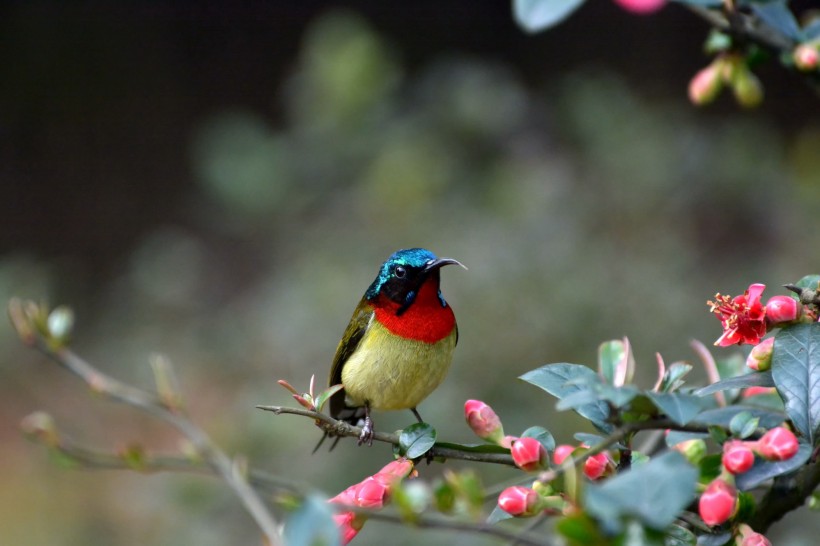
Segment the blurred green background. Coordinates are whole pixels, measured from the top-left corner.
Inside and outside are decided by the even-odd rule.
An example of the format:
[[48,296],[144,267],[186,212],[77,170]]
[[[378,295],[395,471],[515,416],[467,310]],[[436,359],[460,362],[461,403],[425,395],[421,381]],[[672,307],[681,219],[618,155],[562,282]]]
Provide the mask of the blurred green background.
[[[460,340],[451,374],[419,409],[446,440],[471,442],[461,411],[466,398],[479,398],[494,406],[512,435],[536,424],[548,427],[563,444],[584,424],[515,377],[546,362],[594,363],[599,342],[627,335],[633,343],[643,386],[651,385],[655,356],[695,362],[689,340],[713,341],[720,329],[704,304],[716,291],[737,294],[753,281],[776,287],[817,271],[817,211],[820,204],[820,108],[799,79],[771,65],[761,71],[768,98],[757,112],[741,112],[728,96],[704,111],[686,102],[687,80],[708,60],[699,52],[706,26],[674,4],[651,18],[631,16],[608,2],[590,2],[576,16],[550,33],[528,37],[514,26],[507,2],[439,2],[146,2],[6,3],[0,18],[0,293],[73,306],[77,314],[75,350],[115,377],[151,388],[149,357],[159,351],[173,360],[192,415],[228,452],[246,454],[252,465],[333,494],[379,469],[392,456],[384,445],[358,449],[352,440],[309,456],[320,434],[308,420],[259,412],[254,405],[292,403],[277,378],[305,389],[312,373],[324,383],[335,348],[352,311],[383,259],[399,247],[422,246],[464,262],[470,270],[447,269],[441,285],[459,320]],[[6,323],[0,326],[0,544],[210,545],[259,543],[253,523],[219,481],[201,477],[64,468],[19,434],[18,421],[38,408],[54,415],[61,430],[92,446],[114,451],[135,442],[160,453],[175,450],[179,439],[167,426],[93,396],[66,373],[21,345]],[[369,522],[355,544],[476,544],[475,536],[418,531]],[[786,518],[770,535],[778,545],[814,544],[820,525],[805,509]],[[413,421],[409,412],[378,414],[377,427],[392,431]],[[517,475],[513,470],[480,468],[488,484]],[[443,465],[420,468],[423,479],[439,475]]]

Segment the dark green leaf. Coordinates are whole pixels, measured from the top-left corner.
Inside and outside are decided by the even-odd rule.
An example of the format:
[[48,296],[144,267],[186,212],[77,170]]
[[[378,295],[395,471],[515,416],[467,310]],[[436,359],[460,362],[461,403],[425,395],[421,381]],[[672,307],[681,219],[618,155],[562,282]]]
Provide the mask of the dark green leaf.
[[699,479],[700,483],[707,484],[714,480],[723,470],[721,454],[706,455],[698,464],[699,472]]
[[640,390],[633,385],[628,384],[620,387],[615,387],[608,385],[603,385],[597,386],[598,398],[611,402],[615,407],[620,408],[625,406],[640,394]]
[[772,372],[775,385],[784,402],[786,412],[801,435],[814,445],[817,439],[818,427],[820,427],[820,323],[815,322],[808,324],[799,324],[783,328],[776,334],[772,360]]
[[806,463],[810,456],[812,451],[811,445],[801,443],[798,451],[790,460],[770,462],[760,459],[756,460],[754,466],[747,472],[736,476],[736,484],[739,489],[744,490],[752,489],[764,482],[774,477],[794,471]]
[[784,413],[751,406],[736,405],[702,411],[694,420],[694,423],[710,426],[715,426],[728,428],[732,418],[737,414],[741,412],[749,412],[752,416],[760,419],[760,426],[767,429],[775,427],[781,424],[785,421],[786,417]]
[[800,40],[802,37],[799,25],[797,21],[787,5],[785,1],[773,1],[764,3],[752,3],[751,8],[765,23],[793,40]]
[[695,394],[699,396],[706,396],[716,392],[731,389],[741,389],[755,386],[768,387],[774,386],[774,382],[771,370],[763,372],[754,372],[730,378],[724,379],[695,391]]
[[588,484],[584,498],[584,504],[589,513],[600,520],[607,530],[619,532],[622,524],[621,518],[625,516],[634,516],[646,525],[657,530],[663,530],[673,523],[680,512],[693,501],[696,495],[696,484],[698,477],[698,470],[688,463],[680,453],[672,451],[656,457],[649,462],[613,477],[602,484]]
[[513,7],[514,17],[518,25],[528,32],[534,33],[551,27],[561,22],[583,4],[585,0],[513,0]]
[[598,435],[587,433],[576,433],[573,437],[578,441],[588,446],[592,446],[597,444],[603,441],[604,437]]
[[[820,38],[820,19],[814,19],[807,24],[803,29],[803,33],[806,41],[812,41]],[[817,288],[817,281],[820,281],[820,276],[816,275],[812,275],[811,277],[815,282],[811,288]]]
[[702,402],[700,398],[694,395],[678,393],[657,393],[649,392],[645,394],[652,400],[656,407],[668,416],[671,420],[680,425],[684,425],[690,422],[696,416],[700,413],[703,408]]
[[435,444],[436,432],[434,428],[427,423],[415,423],[402,430],[399,439],[400,450],[408,459],[415,459],[425,454]]
[[[805,276],[795,283],[796,286],[802,288],[806,288],[814,290],[820,288],[820,275],[809,275]],[[815,20],[811,23],[810,23],[806,30],[808,32],[809,27],[816,27],[817,29],[818,36],[820,36],[820,20]]]
[[729,531],[716,534],[706,534],[698,536],[697,546],[721,546],[728,545],[733,536]]
[[610,542],[603,535],[595,521],[585,514],[581,513],[560,518],[556,525],[556,531],[562,536],[567,539],[569,545],[574,546],[582,546],[596,544],[606,544]]
[[546,429],[539,426],[533,426],[524,431],[521,436],[524,437],[531,437],[537,439],[545,448],[549,452],[554,452],[556,444],[553,435]]
[[569,394],[560,400],[556,405],[556,410],[563,411],[569,409],[575,409],[594,403],[599,400],[599,396],[593,389],[584,389]]
[[[599,377],[593,370],[582,365],[566,363],[559,363],[546,365],[520,376],[521,379],[530,383],[561,399],[573,393],[588,388],[566,383],[582,380],[589,382],[600,381]],[[592,422],[598,429],[611,433],[612,425],[606,422],[609,415],[609,408],[605,402],[599,401],[575,408],[575,411]]]
[[493,510],[488,517],[486,521],[487,524],[492,525],[504,520],[513,518],[513,516],[503,510],[499,507],[495,506]]
[[336,546],[340,544],[340,534],[333,519],[333,510],[326,500],[316,495],[309,495],[295,512],[289,518],[284,528],[284,542],[290,546],[313,546],[319,544],[330,546]]
[[667,529],[667,533],[665,537],[664,544],[666,546],[694,546],[697,542],[697,537],[692,532],[685,528],[675,524],[673,524]]

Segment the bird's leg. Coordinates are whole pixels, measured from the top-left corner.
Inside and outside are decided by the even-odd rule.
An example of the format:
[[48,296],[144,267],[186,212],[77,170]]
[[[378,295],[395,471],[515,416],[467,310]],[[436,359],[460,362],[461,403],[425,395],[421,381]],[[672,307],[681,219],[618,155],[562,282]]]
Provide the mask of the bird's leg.
[[370,411],[369,404],[366,403],[364,406],[365,410],[365,417],[364,424],[358,440],[358,445],[360,446],[366,442],[368,446],[372,446],[374,434],[374,425],[372,420],[370,416]]
[[424,421],[415,407],[414,408],[410,408],[411,411],[417,419],[419,423],[424,423]]

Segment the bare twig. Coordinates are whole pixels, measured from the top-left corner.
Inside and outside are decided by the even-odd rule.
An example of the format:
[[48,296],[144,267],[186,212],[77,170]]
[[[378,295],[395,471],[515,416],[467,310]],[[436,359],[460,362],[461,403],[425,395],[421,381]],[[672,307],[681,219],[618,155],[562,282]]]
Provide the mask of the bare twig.
[[[272,412],[277,415],[284,414],[298,415],[314,419],[321,428],[336,436],[342,436],[359,437],[362,428],[332,418],[326,414],[301,408],[281,406],[270,406],[260,405],[256,408]],[[460,460],[499,464],[510,466],[515,466],[511,455],[504,453],[485,453],[459,449],[435,444],[428,453],[435,458]],[[399,435],[375,431],[374,440],[399,446]]]

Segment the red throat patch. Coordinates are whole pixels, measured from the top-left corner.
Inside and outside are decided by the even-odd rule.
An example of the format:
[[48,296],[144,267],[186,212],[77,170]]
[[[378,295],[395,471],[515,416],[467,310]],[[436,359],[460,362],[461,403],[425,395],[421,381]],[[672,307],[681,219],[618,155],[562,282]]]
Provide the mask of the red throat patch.
[[434,343],[448,336],[452,331],[455,325],[454,313],[449,305],[443,307],[438,296],[438,290],[435,282],[428,281],[423,284],[412,305],[399,316],[395,315],[400,305],[380,296],[373,303],[375,310],[375,318],[392,333],[402,337],[422,341],[428,343]]

